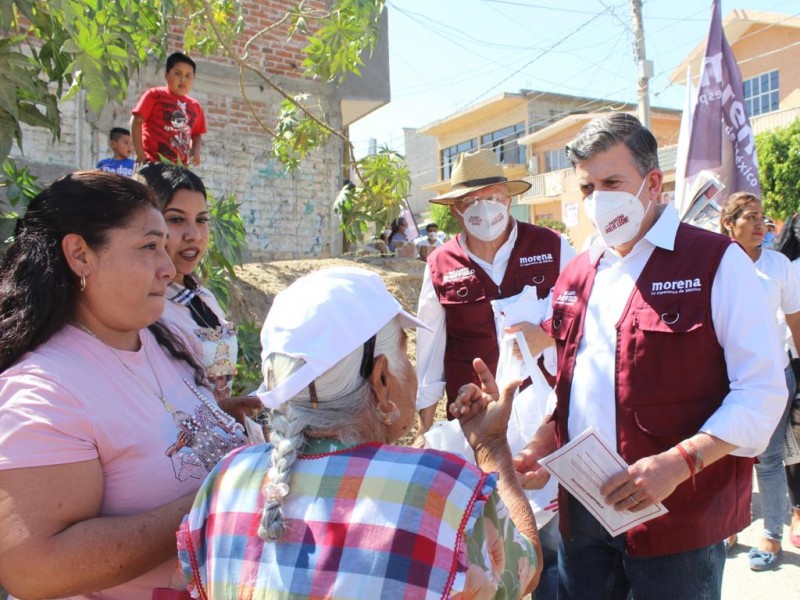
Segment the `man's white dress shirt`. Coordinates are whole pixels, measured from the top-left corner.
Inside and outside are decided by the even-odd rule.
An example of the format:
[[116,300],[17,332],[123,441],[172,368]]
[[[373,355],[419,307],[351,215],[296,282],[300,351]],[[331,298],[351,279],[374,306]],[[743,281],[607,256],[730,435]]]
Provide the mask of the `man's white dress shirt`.
[[[712,284],[711,297],[712,320],[719,344],[723,348],[731,390],[700,430],[738,447],[732,454],[745,457],[757,456],[764,450],[785,406],[786,390],[782,367],[785,363],[776,334],[775,318],[757,277],[753,262],[739,245],[732,244],[724,254]],[[612,444],[616,444],[615,362],[617,333],[615,327],[642,271],[656,247],[673,250],[679,223],[678,215],[671,206],[667,206],[647,233],[624,258],[606,246],[599,237],[589,249],[591,262],[602,254],[586,310],[583,334],[577,353],[570,397],[568,432],[570,440],[592,425]]]

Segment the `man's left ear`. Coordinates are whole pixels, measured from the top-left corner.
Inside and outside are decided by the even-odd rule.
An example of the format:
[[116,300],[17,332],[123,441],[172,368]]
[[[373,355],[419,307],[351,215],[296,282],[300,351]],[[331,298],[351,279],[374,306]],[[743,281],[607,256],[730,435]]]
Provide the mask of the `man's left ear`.
[[663,172],[658,169],[653,169],[648,175],[648,182],[647,186],[649,191],[650,197],[653,202],[657,202],[663,188]]

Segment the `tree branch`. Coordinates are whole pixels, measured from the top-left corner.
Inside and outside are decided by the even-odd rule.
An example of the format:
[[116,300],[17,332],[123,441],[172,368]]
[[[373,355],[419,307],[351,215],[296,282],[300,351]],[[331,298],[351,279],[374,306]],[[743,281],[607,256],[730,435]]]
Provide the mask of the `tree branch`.
[[245,89],[244,76],[245,71],[240,68],[240,75],[239,79],[242,96],[252,115],[262,129],[274,138],[277,138],[277,133],[266,125],[262,120],[248,96]]
[[233,49],[224,39],[213,17],[213,9],[208,0],[200,0],[205,9],[208,20],[219,42],[230,58],[234,60],[241,70],[248,70],[254,73],[267,85],[274,90],[285,99],[297,106],[299,110],[315,123],[346,143],[350,143],[344,134],[333,127],[315,115],[301,103],[299,103],[280,86],[272,81],[272,79],[266,75],[260,70],[252,65],[238,54]]

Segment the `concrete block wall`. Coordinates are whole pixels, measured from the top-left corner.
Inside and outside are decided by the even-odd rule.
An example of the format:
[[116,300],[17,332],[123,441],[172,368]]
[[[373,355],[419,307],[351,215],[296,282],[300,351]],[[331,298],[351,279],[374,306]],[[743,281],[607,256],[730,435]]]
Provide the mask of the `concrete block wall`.
[[[201,166],[194,169],[217,198],[235,193],[246,229],[250,260],[324,258],[340,252],[340,234],[332,217],[331,206],[341,186],[343,149],[341,141],[332,137],[324,147],[308,156],[298,171],[289,174],[269,154],[272,138],[261,130],[239,91],[239,72],[230,59],[212,57],[198,59],[198,72],[191,95],[201,103],[206,113],[208,133],[204,136]],[[108,105],[99,116],[88,110],[80,96],[62,104],[62,134],[59,142],[54,143],[48,131],[23,126],[24,160],[46,185],[60,175],[79,168],[93,168],[98,160],[108,156],[107,133],[112,126],[128,126],[131,110],[144,90],[151,86],[164,85],[163,64],[151,64],[132,80],[125,102],[118,106]],[[251,47],[251,57],[290,92],[310,92],[315,112],[322,113],[331,125],[341,128],[341,111],[339,98],[334,87],[308,81],[302,77],[302,39],[286,42],[285,31],[277,28]],[[251,35],[283,16],[289,3],[272,0],[246,3],[247,30]],[[249,76],[246,83],[248,95],[262,120],[274,128],[280,95]],[[182,38],[177,32],[170,37],[170,51],[181,48]],[[310,2],[323,8],[326,2]],[[15,147],[12,155],[21,156]]]

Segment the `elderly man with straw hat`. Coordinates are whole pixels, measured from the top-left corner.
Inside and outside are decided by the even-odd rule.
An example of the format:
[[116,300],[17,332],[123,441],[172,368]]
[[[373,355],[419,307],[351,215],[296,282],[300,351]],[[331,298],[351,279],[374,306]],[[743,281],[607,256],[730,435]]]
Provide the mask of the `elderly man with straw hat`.
[[548,229],[516,221],[510,214],[511,198],[528,190],[532,185],[522,180],[507,180],[493,150],[481,149],[458,154],[452,169],[451,190],[430,200],[434,203],[447,205],[462,227],[462,232],[429,255],[419,300],[418,315],[432,330],[419,330],[417,344],[417,371],[419,382],[417,401],[420,419],[418,444],[422,443],[421,435],[432,425],[437,404],[446,391],[448,407],[454,401],[459,388],[466,383],[477,383],[471,364],[474,358],[481,357],[494,374],[497,368],[499,349],[491,301],[518,295],[526,285],[536,286],[538,298],[546,298],[564,265],[576,254],[562,237]]

